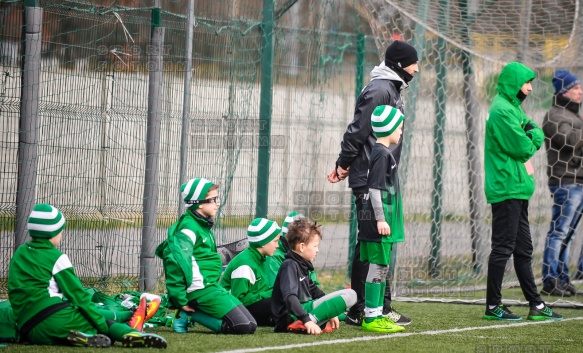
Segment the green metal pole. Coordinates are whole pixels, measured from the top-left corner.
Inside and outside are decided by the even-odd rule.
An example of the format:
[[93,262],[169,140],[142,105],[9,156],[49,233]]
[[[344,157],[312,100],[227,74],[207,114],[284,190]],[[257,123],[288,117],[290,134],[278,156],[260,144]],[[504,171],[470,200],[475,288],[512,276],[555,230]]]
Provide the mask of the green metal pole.
[[[405,105],[405,113],[403,145],[402,155],[400,160],[399,171],[399,180],[403,191],[406,188],[410,151],[417,106],[417,96],[418,96],[420,76],[422,73],[420,68],[420,72],[411,82],[407,94],[407,100],[408,104]],[[417,23],[413,40],[413,45],[416,49],[418,53],[419,62],[422,63],[425,55],[425,28]],[[419,4],[417,17],[423,22],[427,20],[429,5],[429,0],[422,0]],[[391,253],[390,276],[394,279],[394,273],[397,266],[397,253],[398,245],[394,242]]]
[[[440,252],[441,244],[442,208],[443,168],[444,148],[443,133],[445,128],[446,108],[446,78],[447,74],[446,61],[446,41],[441,37],[439,37],[437,47],[438,55],[436,59],[436,99],[435,103],[436,121],[434,128],[434,156],[432,172],[434,183],[432,194],[431,225],[431,238],[430,257],[428,262],[429,274],[433,279],[440,276]],[[440,26],[440,32],[444,33],[447,29],[447,23],[449,19],[449,0],[440,0],[438,15]]]
[[[403,140],[403,149],[399,167],[400,184],[404,191],[406,187],[408,168],[412,135],[414,123],[416,117],[417,99],[419,88],[420,75],[422,75],[422,65],[420,65],[420,71],[411,82],[407,94],[407,103],[405,107],[404,133]],[[413,40],[413,45],[417,51],[420,64],[423,62],[425,54],[425,28],[421,25],[417,23]],[[422,0],[419,4],[417,17],[423,22],[427,20],[429,5],[429,0]],[[393,248],[396,248],[395,243]]]
[[259,125],[259,139],[258,160],[256,217],[267,217],[268,209],[269,176],[270,158],[270,147],[273,80],[274,39],[273,35],[274,27],[274,0],[264,0],[262,32],[263,43],[261,53],[261,91],[260,102]]
[[[363,87],[365,56],[365,38],[364,34],[360,33],[357,36],[356,58],[355,93],[356,100],[357,100]],[[352,271],[352,262],[354,255],[355,248],[357,240],[358,227],[355,201],[355,197],[353,194],[351,200],[350,224],[348,264],[348,275],[350,278]]]
[[[466,144],[468,171],[470,218],[470,225],[472,256],[472,267],[474,276],[479,276],[482,271],[482,266],[485,260],[485,252],[484,245],[485,235],[484,216],[485,212],[484,207],[484,196],[481,186],[483,171],[479,149],[475,144],[479,139],[478,118],[479,120],[479,104],[476,97],[477,91],[471,53],[464,50],[461,52],[462,64],[465,108],[466,132]],[[467,47],[471,46],[470,24],[463,24],[461,30],[462,43]],[[459,0],[459,7],[461,11],[462,23],[467,23],[468,11],[468,0]]]

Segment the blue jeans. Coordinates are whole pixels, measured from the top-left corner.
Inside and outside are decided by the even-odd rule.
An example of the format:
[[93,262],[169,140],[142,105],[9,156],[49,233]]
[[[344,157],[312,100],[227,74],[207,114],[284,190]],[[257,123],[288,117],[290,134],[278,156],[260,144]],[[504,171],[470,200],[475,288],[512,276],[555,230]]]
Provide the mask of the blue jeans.
[[[550,285],[553,279],[557,279],[557,284],[569,283],[568,257],[569,251],[569,245],[575,233],[581,218],[583,207],[583,185],[571,184],[565,185],[553,185],[549,186],[554,202],[552,209],[552,220],[550,225],[550,229],[547,235],[543,257],[542,275],[544,284]],[[578,263],[580,271],[583,267],[583,260],[580,255]]]

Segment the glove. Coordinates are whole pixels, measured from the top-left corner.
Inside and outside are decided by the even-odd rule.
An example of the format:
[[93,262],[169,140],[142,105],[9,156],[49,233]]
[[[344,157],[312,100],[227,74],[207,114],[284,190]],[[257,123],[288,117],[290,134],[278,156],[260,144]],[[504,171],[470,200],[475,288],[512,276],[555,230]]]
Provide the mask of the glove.
[[528,137],[532,140],[533,136],[532,135],[532,130],[536,128],[536,126],[530,119],[526,124],[523,129],[526,133]]
[[540,148],[544,140],[544,133],[532,120],[528,119],[527,118],[527,122],[525,125],[523,129],[526,133],[527,137],[529,137],[535,146],[537,150]]

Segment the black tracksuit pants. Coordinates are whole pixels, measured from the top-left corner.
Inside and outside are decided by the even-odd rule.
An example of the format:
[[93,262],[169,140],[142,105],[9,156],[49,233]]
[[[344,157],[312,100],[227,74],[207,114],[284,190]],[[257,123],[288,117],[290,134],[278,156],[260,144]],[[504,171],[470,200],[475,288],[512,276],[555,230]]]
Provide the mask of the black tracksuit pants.
[[488,264],[487,289],[486,300],[487,305],[497,305],[501,303],[501,290],[505,267],[510,257],[513,256],[514,266],[523,294],[532,307],[543,302],[537,290],[532,270],[532,261],[533,247],[528,218],[528,200],[509,199],[501,202],[492,204],[492,238],[491,251]]

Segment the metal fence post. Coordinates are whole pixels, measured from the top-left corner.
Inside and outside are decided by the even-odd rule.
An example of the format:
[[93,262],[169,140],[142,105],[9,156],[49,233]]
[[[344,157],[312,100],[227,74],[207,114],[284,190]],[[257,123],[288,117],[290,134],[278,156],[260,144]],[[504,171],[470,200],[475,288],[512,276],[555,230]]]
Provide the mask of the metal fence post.
[[140,262],[140,291],[148,291],[155,287],[157,282],[156,275],[156,269],[154,265],[155,236],[157,228],[157,218],[159,183],[159,161],[161,118],[162,114],[161,109],[163,62],[164,29],[161,25],[161,11],[158,0],[156,6],[152,11],[152,28],[148,67],[149,71],[149,83],[146,144],[146,163],[143,204],[143,223]]
[[[356,38],[357,45],[356,52],[356,65],[355,88],[355,101],[357,101],[363,88],[363,87],[365,56],[365,34],[359,33]],[[352,265],[357,239],[358,229],[357,212],[355,202],[355,196],[352,194],[351,199],[350,226],[348,256],[348,270],[347,275],[351,277],[352,269]]]
[[28,0],[24,2],[23,21],[23,30],[22,37],[24,41],[22,48],[21,73],[21,93],[18,154],[18,174],[16,204],[16,212],[14,242],[14,251],[27,240],[27,219],[36,201],[36,184],[38,164],[38,140],[39,118],[39,95],[41,60],[42,30],[42,17],[43,11],[34,0]]
[[259,121],[259,137],[258,160],[257,185],[256,217],[266,217],[268,212],[269,173],[270,163],[270,144],[273,90],[273,76],[274,44],[274,0],[264,0],[262,29],[263,33],[263,37],[261,55],[261,91]]
[[[465,117],[467,129],[466,138],[466,147],[468,171],[469,193],[470,220],[472,247],[472,269],[474,275],[479,275],[482,271],[482,267],[485,257],[484,240],[485,242],[484,207],[484,195],[481,187],[483,171],[480,151],[476,144],[479,139],[478,121],[479,117],[479,104],[476,97],[477,91],[472,61],[472,54],[464,49],[461,53],[462,61],[462,69],[464,77],[463,81],[465,108]],[[467,22],[468,14],[468,0],[460,0],[460,6],[462,19],[465,23],[462,29],[462,41],[466,46],[470,47],[471,43],[471,38],[469,32],[470,23]]]
[[[190,126],[191,84],[192,86],[192,58],[193,38],[194,16],[194,0],[188,0],[186,32],[186,39],[185,48],[186,50],[184,84],[183,100],[182,123],[181,137],[180,156],[180,168],[178,186],[187,181],[187,171],[188,157]],[[178,215],[181,215],[184,211],[185,208],[183,202],[179,199]]]
[[[443,134],[445,129],[446,111],[446,104],[447,100],[446,93],[447,88],[446,83],[447,72],[446,63],[446,51],[447,42],[439,36],[437,48],[438,54],[436,60],[436,96],[435,107],[436,121],[434,126],[433,163],[432,173],[434,182],[432,194],[432,204],[430,220],[431,222],[431,241],[430,256],[428,261],[429,275],[433,278],[440,277],[441,236],[442,216],[442,207],[443,199],[442,195],[443,183],[443,161],[445,144]],[[444,32],[447,28],[449,21],[449,0],[440,0],[439,5],[440,31]]]

